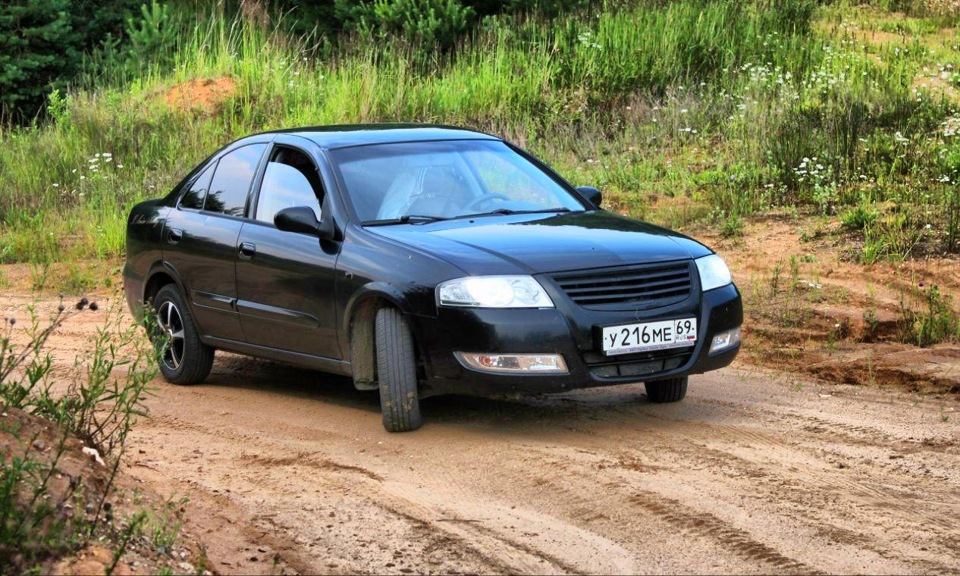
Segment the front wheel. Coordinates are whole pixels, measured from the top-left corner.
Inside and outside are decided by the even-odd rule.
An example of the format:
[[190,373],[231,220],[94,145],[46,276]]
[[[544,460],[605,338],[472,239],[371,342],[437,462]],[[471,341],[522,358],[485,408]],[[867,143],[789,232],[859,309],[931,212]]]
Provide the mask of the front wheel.
[[385,429],[390,432],[400,432],[416,430],[423,425],[419,403],[416,358],[412,334],[402,314],[396,308],[382,308],[377,312],[375,325],[377,368],[382,418]]
[[645,385],[648,399],[654,403],[667,403],[678,402],[686,396],[688,377],[679,377],[670,379],[650,382],[646,382]]
[[151,339],[158,351],[160,372],[168,382],[182,385],[195,384],[203,381],[211,371],[214,355],[214,349],[202,343],[190,313],[177,287],[171,283],[161,288],[154,299],[153,304],[156,314]]

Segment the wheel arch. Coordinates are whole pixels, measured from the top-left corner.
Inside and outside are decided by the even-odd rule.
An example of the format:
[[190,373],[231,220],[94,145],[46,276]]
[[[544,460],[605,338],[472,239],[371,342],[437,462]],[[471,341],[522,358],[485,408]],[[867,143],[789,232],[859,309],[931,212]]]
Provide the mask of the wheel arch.
[[400,291],[390,284],[376,282],[365,286],[351,299],[344,315],[343,331],[347,336],[354,387],[359,390],[374,390],[378,389],[377,378],[376,340],[375,327],[377,311],[385,307],[394,307],[406,316],[413,312],[409,303]]
[[183,287],[183,283],[173,267],[165,262],[159,262],[151,268],[145,279],[141,303],[146,304],[152,301],[163,286],[171,283],[175,284],[182,294],[186,299],[186,293]]

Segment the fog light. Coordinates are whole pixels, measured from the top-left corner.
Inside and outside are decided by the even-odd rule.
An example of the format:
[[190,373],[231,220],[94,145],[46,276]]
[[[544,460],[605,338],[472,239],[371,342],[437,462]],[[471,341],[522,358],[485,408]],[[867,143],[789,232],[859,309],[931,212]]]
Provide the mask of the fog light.
[[739,344],[741,340],[741,327],[738,327],[718,334],[713,337],[709,352],[711,354],[729,349]]
[[498,354],[455,352],[455,356],[464,367],[482,372],[499,373],[557,374],[565,374],[569,371],[561,354]]

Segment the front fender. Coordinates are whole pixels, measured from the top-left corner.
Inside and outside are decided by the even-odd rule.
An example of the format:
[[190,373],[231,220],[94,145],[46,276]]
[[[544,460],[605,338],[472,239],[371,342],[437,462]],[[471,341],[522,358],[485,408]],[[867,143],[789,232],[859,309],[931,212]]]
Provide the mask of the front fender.
[[351,323],[358,309],[362,308],[366,303],[376,300],[385,301],[405,314],[417,314],[404,292],[391,283],[375,281],[364,285],[354,292],[344,308],[343,323],[341,327],[342,333],[349,337]]

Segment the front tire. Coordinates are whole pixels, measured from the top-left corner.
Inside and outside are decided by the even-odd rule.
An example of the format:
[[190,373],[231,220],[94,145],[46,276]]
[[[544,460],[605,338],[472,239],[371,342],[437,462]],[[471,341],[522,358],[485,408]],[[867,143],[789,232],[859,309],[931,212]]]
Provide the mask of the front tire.
[[175,284],[167,284],[159,290],[153,302],[156,325],[152,327],[153,332],[151,339],[158,350],[160,372],[168,382],[180,385],[201,383],[210,373],[214,357],[214,349],[201,342],[190,311]]
[[645,386],[648,399],[653,403],[668,403],[677,402],[683,399],[686,395],[688,380],[687,376],[651,382],[645,382]]
[[402,314],[396,308],[381,308],[377,313],[375,326],[376,342],[377,369],[383,426],[388,432],[402,432],[415,430],[421,427],[423,422],[419,404],[416,358],[412,334]]

